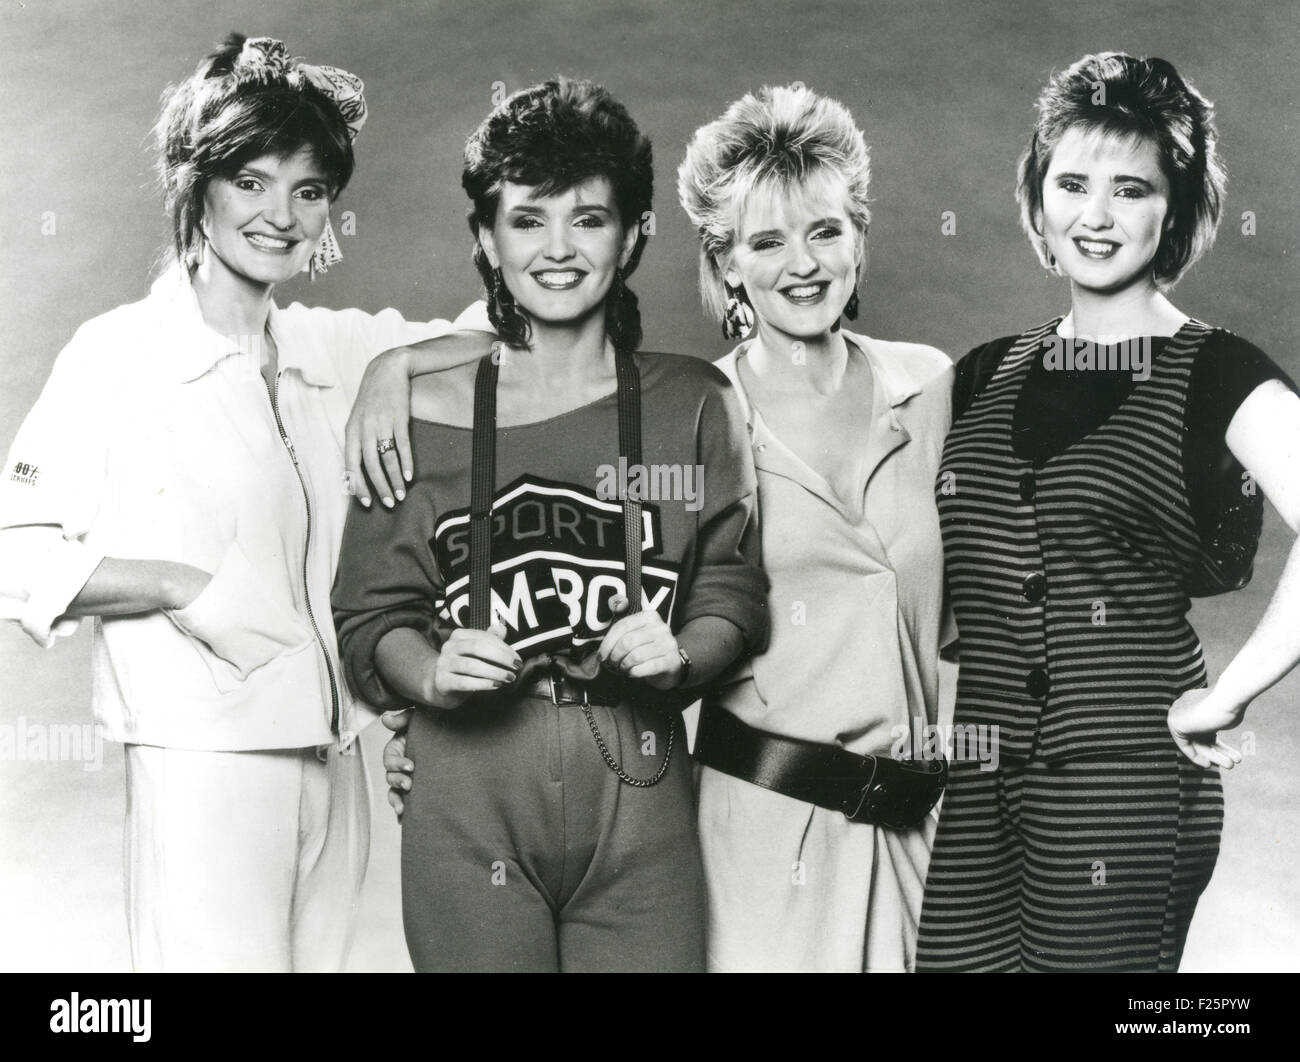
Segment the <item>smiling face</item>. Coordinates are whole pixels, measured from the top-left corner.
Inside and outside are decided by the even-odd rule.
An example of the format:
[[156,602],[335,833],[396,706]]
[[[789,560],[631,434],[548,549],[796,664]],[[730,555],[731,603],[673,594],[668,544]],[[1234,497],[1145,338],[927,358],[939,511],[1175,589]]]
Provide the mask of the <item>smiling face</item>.
[[249,161],[230,177],[212,179],[204,191],[202,229],[210,249],[218,262],[233,274],[257,284],[278,284],[301,272],[319,242],[329,215],[328,181],[311,148],[306,146],[286,157],[267,155]]
[[500,269],[507,289],[535,323],[568,324],[583,320],[603,307],[617,268],[625,264],[635,245],[638,230],[622,225],[611,183],[598,176],[552,196],[540,196],[534,187],[507,182],[502,187],[493,227],[480,229],[480,239],[491,266]]
[[1104,294],[1123,290],[1137,283],[1153,283],[1152,267],[1169,214],[1169,183],[1162,170],[1156,146],[1146,139],[1126,138],[1075,128],[1065,134],[1055,148],[1042,186],[1042,235],[1059,268],[1075,285]]
[[837,177],[819,183],[820,187],[791,190],[758,189],[742,204],[736,238],[723,276],[732,287],[743,284],[760,326],[791,340],[810,340],[831,332],[855,288],[861,241],[847,213],[848,187]]

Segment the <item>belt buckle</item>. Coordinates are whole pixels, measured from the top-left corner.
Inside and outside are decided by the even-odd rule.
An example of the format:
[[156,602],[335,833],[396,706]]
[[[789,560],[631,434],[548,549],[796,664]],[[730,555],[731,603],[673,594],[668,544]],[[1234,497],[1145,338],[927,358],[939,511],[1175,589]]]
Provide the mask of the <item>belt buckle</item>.
[[556,689],[570,681],[563,673],[552,671],[548,676],[552,703],[557,706],[566,705],[589,705],[587,688],[583,685],[581,700],[570,697],[561,700],[561,695]]
[[864,815],[870,798],[877,771],[878,758],[872,755],[863,757],[869,767],[869,772],[866,782],[859,787],[855,800],[852,796],[845,800],[840,810],[850,822],[859,823],[874,823],[868,815]]

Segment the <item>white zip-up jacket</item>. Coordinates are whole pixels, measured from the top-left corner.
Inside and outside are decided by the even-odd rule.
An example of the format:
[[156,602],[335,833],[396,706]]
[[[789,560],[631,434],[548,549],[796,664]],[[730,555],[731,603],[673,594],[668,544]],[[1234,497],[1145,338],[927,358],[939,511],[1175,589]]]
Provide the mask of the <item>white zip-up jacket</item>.
[[270,392],[261,374],[258,344],[220,335],[205,325],[187,275],[176,266],[155,282],[148,297],[83,324],[57,359],[52,374],[13,443],[0,485],[0,617],[14,619],[43,646],[78,626],[64,611],[104,557],[175,560],[213,572],[211,583],[185,610],[95,619],[93,646],[93,710],[107,738],[125,742],[208,750],[296,748],[350,740],[373,713],[344,689],[329,601],[349,497],[344,484],[344,427],[366,364],[383,350],[463,327],[488,327],[479,303],[456,321],[407,322],[391,308],[376,315],[294,305],[270,310],[270,329],[278,350],[278,375]]

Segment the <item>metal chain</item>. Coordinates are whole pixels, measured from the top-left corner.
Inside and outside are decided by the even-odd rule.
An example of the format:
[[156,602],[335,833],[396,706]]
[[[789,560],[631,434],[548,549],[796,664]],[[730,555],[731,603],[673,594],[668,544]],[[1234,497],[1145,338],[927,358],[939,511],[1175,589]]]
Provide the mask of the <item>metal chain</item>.
[[676,728],[676,717],[670,711],[667,715],[668,727],[668,737],[663,762],[653,776],[646,778],[637,778],[630,775],[619,765],[610,752],[599,730],[590,706],[584,703],[580,706],[606,765],[614,772],[623,783],[636,788],[647,788],[655,785],[664,777],[671,759]]

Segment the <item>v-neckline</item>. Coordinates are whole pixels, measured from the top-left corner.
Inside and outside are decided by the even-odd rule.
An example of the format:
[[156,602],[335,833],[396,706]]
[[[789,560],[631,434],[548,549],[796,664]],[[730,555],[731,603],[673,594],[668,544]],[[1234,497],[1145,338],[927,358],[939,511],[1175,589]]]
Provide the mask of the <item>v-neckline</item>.
[[[757,464],[767,470],[791,479],[828,504],[854,527],[860,529],[867,524],[866,492],[873,475],[887,457],[911,437],[900,425],[897,431],[885,430],[891,437],[887,440],[880,434],[881,426],[892,417],[889,399],[883,392],[880,374],[875,371],[869,353],[854,340],[844,336],[849,348],[863,358],[867,371],[871,374],[872,390],[867,449],[868,458],[859,463],[853,486],[855,504],[850,504],[837,493],[829,481],[806,461],[771,429],[743,379],[743,365],[748,355],[748,349],[738,350],[736,357],[736,373],[752,418]],[[767,457],[766,450],[769,446],[774,452],[774,457]],[[875,461],[868,460],[875,450]]]

